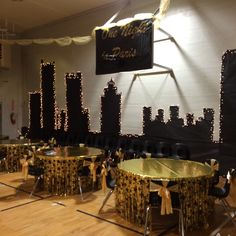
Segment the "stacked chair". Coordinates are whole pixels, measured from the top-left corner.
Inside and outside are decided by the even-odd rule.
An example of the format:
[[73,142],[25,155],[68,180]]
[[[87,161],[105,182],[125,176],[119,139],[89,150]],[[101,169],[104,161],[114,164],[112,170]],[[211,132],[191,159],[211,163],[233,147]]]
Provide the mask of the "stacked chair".
[[95,140],[94,147],[99,148],[103,148],[105,144],[105,137],[102,135],[97,135],[95,138]]
[[104,141],[104,145],[105,155],[108,155],[110,153],[114,153],[116,151],[117,147],[117,138],[113,136],[107,136]]
[[189,148],[186,144],[182,143],[174,143],[171,148],[172,151],[171,156],[172,157],[175,159],[186,160],[190,160],[190,152]]
[[119,137],[117,143],[117,147],[115,148],[120,149],[120,148],[125,151],[129,149],[130,142],[129,138],[125,137]]
[[145,140],[144,145],[143,151],[142,155],[146,155],[144,156],[151,155],[151,156],[155,153],[157,153],[157,148],[155,142],[156,141],[150,140]]
[[158,158],[166,157],[170,157],[171,155],[171,144],[168,142],[162,141],[160,141],[156,143],[156,150],[155,148],[156,152],[153,155],[153,157]]
[[128,150],[126,152],[126,156],[127,158],[125,159],[131,159],[136,158],[141,156],[143,151],[143,141],[139,139],[134,138],[134,139],[131,140],[131,143]]
[[86,146],[94,146],[95,138],[93,134],[88,133],[85,138],[85,141],[84,142]]

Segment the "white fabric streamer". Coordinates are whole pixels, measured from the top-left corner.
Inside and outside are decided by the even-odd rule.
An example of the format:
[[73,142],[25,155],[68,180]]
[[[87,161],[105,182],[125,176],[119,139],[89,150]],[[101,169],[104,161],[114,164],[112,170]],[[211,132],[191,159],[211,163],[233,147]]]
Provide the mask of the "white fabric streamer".
[[[112,27],[117,24],[112,23],[112,22],[118,15],[120,11],[119,11],[111,17],[103,26],[99,27],[94,27],[96,28],[92,31],[91,35],[85,36],[81,36],[71,37],[67,36],[59,38],[52,38],[30,39],[0,39],[0,44],[6,44],[10,45],[17,44],[23,46],[28,46],[32,44],[47,45],[54,43],[58,44],[60,46],[68,46],[72,44],[73,43],[76,45],[84,45],[89,43],[93,39],[95,34],[94,33],[96,29],[103,28],[107,28]],[[160,20],[163,18],[167,11],[170,3],[170,0],[161,0],[158,14],[154,15],[150,13],[149,14],[147,18],[151,17],[153,19],[154,29],[158,29],[160,24]],[[138,14],[133,18],[131,19],[135,20],[142,19],[145,14]],[[126,19],[122,20],[118,22],[120,25],[121,22],[126,22]]]

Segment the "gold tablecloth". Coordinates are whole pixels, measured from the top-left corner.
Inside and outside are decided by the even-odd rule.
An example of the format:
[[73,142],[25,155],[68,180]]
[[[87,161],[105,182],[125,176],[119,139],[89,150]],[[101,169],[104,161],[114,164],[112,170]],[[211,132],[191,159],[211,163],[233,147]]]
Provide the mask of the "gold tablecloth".
[[116,207],[119,213],[127,220],[140,226],[144,224],[145,214],[145,209],[149,202],[150,184],[151,180],[154,179],[172,181],[176,181],[178,184],[178,191],[183,212],[185,229],[190,230],[202,227],[207,227],[208,206],[208,191],[209,181],[212,176],[212,171],[210,167],[201,163],[197,162],[181,160],[176,160],[165,158],[156,159],[152,158],[148,159],[143,159],[135,159],[124,161],[119,164],[119,172],[117,180],[116,197]]
[[21,165],[20,161],[25,158],[24,155],[28,156],[29,154],[28,149],[29,151],[29,147],[36,145],[40,144],[39,143],[33,142],[30,141],[32,140],[27,140],[23,139],[25,140],[0,140],[0,148],[2,151],[2,152],[6,154],[5,158],[4,169],[9,172],[16,172],[21,170]]
[[[49,192],[53,194],[60,195],[66,195],[75,194],[79,192],[78,181],[78,171],[84,164],[84,159],[90,158],[92,163],[95,159],[99,156],[103,157],[103,150],[95,148],[89,147],[60,147],[58,148],[41,150],[36,153],[36,161],[37,165],[41,165],[44,169],[44,188]],[[91,187],[93,179],[84,177],[82,181],[83,190],[84,189]]]

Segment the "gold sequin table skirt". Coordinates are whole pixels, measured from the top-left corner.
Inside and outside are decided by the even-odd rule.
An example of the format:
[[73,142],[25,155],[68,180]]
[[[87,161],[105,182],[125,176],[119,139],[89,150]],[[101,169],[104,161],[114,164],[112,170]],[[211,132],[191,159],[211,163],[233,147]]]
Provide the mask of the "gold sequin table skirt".
[[[168,165],[170,163],[161,163],[161,169],[156,165],[155,160],[150,161],[150,167],[149,163],[143,168],[143,161],[138,159],[136,160],[128,160],[131,165],[131,171],[128,171],[123,168],[119,168],[117,179],[116,193],[116,208],[120,215],[126,220],[139,226],[145,225],[145,218],[146,208],[149,203],[150,191],[150,183],[153,178],[150,175],[152,168],[155,168],[155,172],[164,173],[163,170],[164,164]],[[193,178],[180,178],[176,177],[175,181],[177,181],[177,190],[179,193],[179,198],[183,213],[185,230],[191,230],[208,227],[208,217],[211,210],[209,207],[208,188],[210,179],[210,169],[209,171],[209,175],[204,175]],[[138,170],[135,170],[135,166],[142,171],[147,174],[141,175]],[[184,173],[184,168],[180,172]],[[206,168],[203,165],[202,168]]]
[[1,153],[5,155],[4,161],[2,161],[1,165],[1,169],[6,171],[9,172],[14,172],[21,171],[21,160],[25,158],[25,156],[28,156],[29,154],[29,148],[35,144],[25,143],[21,140],[17,140],[14,142],[11,140],[2,140],[0,144],[0,147]]
[[[36,162],[39,166],[44,168],[44,189],[50,193],[57,195],[70,195],[79,193],[78,171],[83,168],[85,159],[89,159],[88,163],[92,163],[98,156],[101,156],[101,161],[103,156],[103,151],[100,149],[82,147],[84,148],[66,147],[62,147],[52,151],[53,154],[50,157],[50,151],[45,150],[44,153],[36,153]],[[92,175],[80,177],[83,191],[87,191],[92,190],[94,185]],[[95,182],[99,185],[99,179]]]

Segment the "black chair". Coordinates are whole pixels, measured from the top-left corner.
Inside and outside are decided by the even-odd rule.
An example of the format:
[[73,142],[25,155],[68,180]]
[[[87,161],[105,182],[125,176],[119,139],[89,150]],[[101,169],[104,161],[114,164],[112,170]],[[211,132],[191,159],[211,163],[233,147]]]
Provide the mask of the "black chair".
[[212,187],[213,187],[219,183],[220,179],[219,163],[218,160],[211,158],[212,159],[207,159],[203,162],[207,165],[211,167],[211,168],[214,172],[213,177],[211,179],[211,183],[210,183]]
[[32,190],[29,196],[30,198],[33,195],[40,181],[41,180],[43,179],[44,169],[41,167],[33,165],[29,165],[28,168],[28,174],[35,177],[35,182]]
[[115,159],[107,158],[107,159],[104,164],[103,167],[104,168],[107,170],[106,181],[106,187],[109,188],[109,191],[106,196],[104,200],[103,201],[102,205],[99,210],[98,213],[101,213],[102,210],[105,205],[114,191],[116,186],[117,167],[119,160],[120,159]]
[[144,148],[144,144],[143,140],[139,139],[134,139],[133,141],[132,139],[132,143],[131,145],[133,150],[135,154],[135,156],[140,156],[143,152]]
[[156,153],[153,154],[153,157],[157,158],[166,157],[170,157],[171,155],[171,144],[167,142],[163,141],[159,141],[161,142],[157,142],[156,145]]
[[94,144],[94,139],[95,139],[93,134],[89,133],[88,133],[85,138],[85,145],[87,146],[91,146],[91,148]]
[[230,190],[231,180],[232,176],[236,176],[235,170],[234,169],[230,169],[232,170],[229,170],[227,175],[226,180],[223,187],[213,186],[209,189],[208,195],[217,198],[224,209],[228,217],[225,221],[221,223],[221,225],[214,230],[210,235],[211,236],[216,235],[227,222],[228,224],[228,221],[231,221],[236,228],[236,221],[235,223],[234,218],[236,215],[236,211],[232,209],[230,205],[227,201],[226,198],[228,197]]
[[150,153],[152,156],[152,154],[157,153],[157,149],[155,141],[150,140],[146,140],[144,141],[143,154]]
[[5,149],[4,148],[0,149],[0,171],[3,164],[4,162],[4,164],[3,170],[6,169],[6,156],[7,154]]
[[95,182],[93,174],[94,176],[93,170],[90,169],[90,166],[93,162],[94,164],[94,165],[96,173],[96,180],[100,175],[101,169],[100,165],[101,167],[102,156],[98,156],[94,159],[96,160],[93,160],[89,157],[84,158],[83,165],[78,170],[78,181],[79,189],[82,201],[84,200],[82,186],[82,179],[83,177],[88,178],[92,178],[92,192],[94,189]]
[[143,141],[135,138],[134,137],[131,141],[131,142],[128,149],[125,153],[125,159],[131,159],[136,158],[141,156],[143,151],[143,145],[144,147]]
[[104,147],[105,151],[110,152],[115,152],[117,148],[117,137],[113,136],[107,136],[105,139],[104,143]]
[[103,201],[102,206],[100,208],[98,213],[100,214],[101,213],[103,208],[111,196],[115,189],[116,185],[116,179],[114,177],[113,175],[112,177],[111,170],[109,170],[106,177],[106,184],[109,189],[109,191],[106,196],[104,200]]
[[90,171],[89,166],[81,166],[83,167],[79,168],[78,173],[78,181],[79,189],[82,202],[84,200],[83,196],[82,185],[82,178],[85,177],[89,177],[90,175]]
[[95,140],[94,147],[99,148],[103,148],[105,144],[105,137],[102,135],[96,135]]
[[[149,234],[150,224],[148,227],[148,223],[151,216],[151,211],[154,209],[160,209],[161,207],[162,197],[160,197],[157,191],[152,192],[151,190],[150,194],[148,207],[147,205],[146,209],[146,213],[144,229],[144,233],[143,235],[145,236]],[[175,191],[175,192],[170,190],[170,194],[172,206],[172,210],[174,211],[178,211],[179,213],[179,232],[181,236],[184,236],[185,232],[184,228],[183,215],[183,214],[179,198],[179,193]],[[177,188],[177,184],[175,182],[169,181],[166,187],[169,189],[172,188]],[[162,185],[162,181],[158,180],[152,180],[151,182],[155,184]],[[149,223],[152,224],[152,222]]]
[[93,192],[95,188],[95,184],[99,184],[98,183],[97,179],[100,178],[101,172],[101,165],[104,159],[103,155],[100,155],[96,157],[94,161],[93,159],[95,171],[93,172],[90,168],[90,176],[92,179],[92,190]]
[[119,137],[117,142],[117,146],[116,148],[117,150],[121,148],[122,150],[126,151],[128,150],[130,145],[130,141],[129,138],[125,137]]
[[171,148],[172,154],[171,152],[171,157],[173,157],[175,159],[190,160],[190,152],[189,148],[186,144],[182,143],[174,143]]

